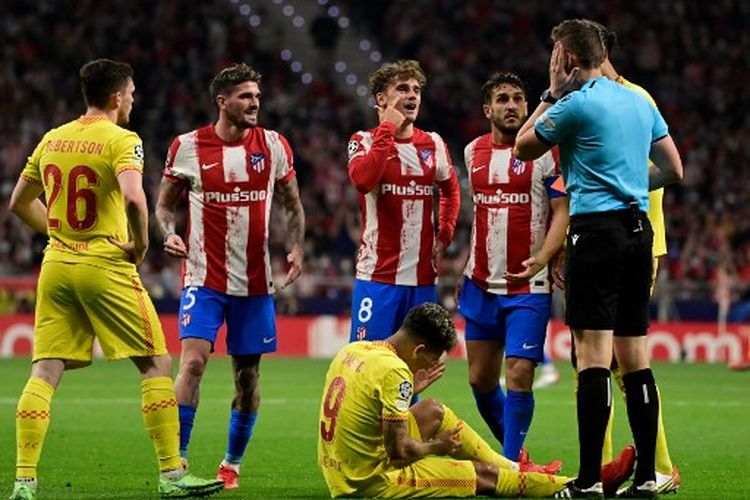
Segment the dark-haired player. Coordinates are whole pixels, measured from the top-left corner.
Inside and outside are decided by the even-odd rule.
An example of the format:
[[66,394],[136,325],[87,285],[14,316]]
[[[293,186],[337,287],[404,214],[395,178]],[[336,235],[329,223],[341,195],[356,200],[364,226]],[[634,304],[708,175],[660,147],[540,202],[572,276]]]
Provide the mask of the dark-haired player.
[[[179,372],[175,384],[180,416],[180,453],[185,460],[199,398],[199,386],[220,327],[227,323],[227,351],[232,357],[235,390],[231,408],[227,450],[217,473],[227,489],[237,488],[241,461],[254,428],[260,403],[259,369],[262,353],[275,352],[277,343],[272,277],[268,247],[270,213],[275,190],[280,194],[286,217],[290,268],[283,286],[290,284],[300,275],[303,257],[304,215],[294,170],[292,152],[287,141],[281,134],[258,126],[261,75],[247,64],[237,64],[221,70],[210,83],[210,95],[219,115],[217,122],[178,136],[170,147],[155,214],[163,233],[165,253],[183,259],[183,289],[179,313],[179,328],[182,347]],[[175,232],[175,211],[184,191],[188,194],[188,228],[185,240]]]

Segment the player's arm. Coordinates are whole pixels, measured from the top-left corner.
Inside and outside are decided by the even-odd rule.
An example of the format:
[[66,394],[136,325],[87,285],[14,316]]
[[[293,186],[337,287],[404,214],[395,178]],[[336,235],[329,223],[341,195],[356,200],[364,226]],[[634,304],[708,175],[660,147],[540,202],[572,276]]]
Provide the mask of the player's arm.
[[146,198],[142,183],[142,173],[134,169],[127,169],[118,174],[117,178],[124,200],[126,214],[132,240],[127,243],[118,243],[110,239],[114,243],[127,252],[131,254],[132,261],[137,265],[143,261],[148,247],[148,210]]
[[433,249],[433,264],[437,268],[445,250],[450,244],[452,240],[457,222],[460,206],[460,189],[454,169],[451,166],[449,178],[437,182],[439,195],[438,230]]
[[553,259],[562,246],[565,239],[569,222],[569,201],[567,196],[561,196],[550,200],[550,205],[552,213],[549,228],[542,246],[538,253],[525,260],[522,264],[525,269],[519,273],[511,273],[506,270],[503,277],[508,280],[516,282],[523,281],[527,281],[532,278]]
[[302,268],[305,227],[305,220],[304,211],[300,197],[297,179],[292,177],[288,182],[279,183],[277,187],[278,193],[280,194],[286,217],[287,234],[289,250],[287,257],[290,268],[286,277],[283,287],[285,287],[293,282],[300,276]]
[[174,182],[164,176],[160,184],[159,193],[155,211],[157,225],[161,233],[164,244],[165,253],[174,257],[187,258],[187,249],[185,244],[181,237],[176,234],[175,223],[175,212],[180,199],[185,188],[185,184],[181,182]]
[[372,131],[372,145],[368,151],[359,141],[356,134],[351,139],[349,145],[349,158],[348,171],[350,179],[357,191],[364,194],[372,191],[379,182],[385,170],[389,153],[395,142],[396,126],[389,122],[384,122]]
[[387,163],[388,157],[395,144],[395,138],[397,130],[405,125],[406,118],[396,107],[399,97],[395,96],[391,101],[386,103],[384,107],[376,106],[379,117],[379,126],[372,131],[372,145],[368,152],[357,139],[357,135],[353,136],[349,144],[349,176],[356,189],[363,194],[372,191],[381,179]]
[[449,455],[457,451],[460,446],[460,440],[458,436],[460,432],[460,427],[443,431],[433,439],[426,442],[413,439],[409,436],[407,420],[383,420],[383,429],[384,445],[391,465],[398,468],[406,466],[428,455]]
[[12,192],[9,204],[9,209],[14,213],[26,224],[35,230],[41,233],[47,234],[47,208],[38,197],[44,192],[42,183],[30,182],[23,178],[20,178]]
[[649,156],[654,165],[649,171],[649,190],[653,191],[670,184],[676,183],[681,181],[683,177],[683,165],[677,148],[673,140],[670,135],[666,135],[651,144]]

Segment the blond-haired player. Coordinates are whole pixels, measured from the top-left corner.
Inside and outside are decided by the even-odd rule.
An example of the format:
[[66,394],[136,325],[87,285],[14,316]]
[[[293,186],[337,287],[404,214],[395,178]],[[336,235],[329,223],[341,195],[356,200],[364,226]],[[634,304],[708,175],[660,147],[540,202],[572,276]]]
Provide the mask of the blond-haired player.
[[[128,64],[99,58],[82,66],[80,73],[82,91],[87,107],[85,115],[47,132],[29,158],[11,197],[10,209],[32,228],[49,236],[38,282],[32,373],[19,399],[16,416],[17,468],[12,500],[28,500],[36,497],[37,467],[50,418],[50,402],[65,370],[91,364],[93,339],[97,338],[107,359],[131,358],[141,374],[142,412],[146,428],[155,448],[160,472],[158,490],[163,499],[209,495],[222,489],[223,482],[203,480],[185,473],[179,459],[177,408],[171,377],[171,364],[161,327],[151,301],[138,276],[135,266],[143,260],[148,244],[148,210],[142,185],[143,149],[139,135],[120,127],[128,123],[134,99],[133,71]],[[38,197],[44,193],[46,205]]]

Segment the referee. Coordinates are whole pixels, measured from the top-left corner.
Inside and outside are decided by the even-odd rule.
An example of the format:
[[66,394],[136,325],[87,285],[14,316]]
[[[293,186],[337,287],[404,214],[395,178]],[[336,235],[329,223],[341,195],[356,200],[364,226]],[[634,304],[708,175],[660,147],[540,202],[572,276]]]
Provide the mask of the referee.
[[[644,97],[604,77],[600,69],[606,53],[598,28],[588,20],[566,20],[552,30],[554,46],[550,62],[550,85],[534,113],[519,131],[514,154],[520,160],[534,160],[555,145],[559,145],[562,171],[570,201],[570,226],[567,240],[566,289],[567,310],[566,321],[573,332],[578,356],[578,377],[577,406],[580,462],[578,478],[568,485],[568,495],[575,498],[604,498],[600,478],[601,451],[611,403],[610,366],[613,349],[623,373],[628,414],[638,458],[633,484],[620,495],[632,498],[651,498],[657,495],[654,469],[658,408],[657,390],[647,351],[648,308],[652,273],[652,230],[646,215],[649,191],[680,180],[682,176],[682,163],[663,117]],[[649,171],[646,167],[649,157],[657,167]]]

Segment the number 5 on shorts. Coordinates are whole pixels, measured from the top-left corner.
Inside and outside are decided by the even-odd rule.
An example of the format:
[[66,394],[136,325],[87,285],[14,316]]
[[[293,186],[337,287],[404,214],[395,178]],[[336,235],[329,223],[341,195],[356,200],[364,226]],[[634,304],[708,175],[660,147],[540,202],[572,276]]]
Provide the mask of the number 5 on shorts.
[[360,306],[358,312],[358,319],[360,323],[365,323],[371,319],[372,315],[373,300],[369,297],[365,297],[360,301]]
[[193,293],[199,288],[190,286],[185,291],[185,295],[186,303],[182,306],[182,310],[184,311],[188,310],[194,306],[196,301],[196,295]]

